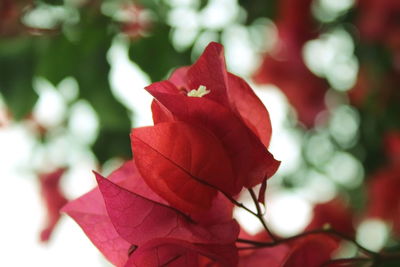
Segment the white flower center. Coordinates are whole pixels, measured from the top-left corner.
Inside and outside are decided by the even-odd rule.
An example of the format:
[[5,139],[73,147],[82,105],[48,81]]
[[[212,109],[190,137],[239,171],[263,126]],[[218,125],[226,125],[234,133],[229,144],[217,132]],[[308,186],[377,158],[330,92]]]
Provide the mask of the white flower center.
[[187,96],[192,97],[203,97],[203,96],[208,94],[209,92],[210,94],[210,90],[207,90],[206,86],[202,85],[201,85],[197,88],[199,89],[194,89],[188,92],[187,95]]

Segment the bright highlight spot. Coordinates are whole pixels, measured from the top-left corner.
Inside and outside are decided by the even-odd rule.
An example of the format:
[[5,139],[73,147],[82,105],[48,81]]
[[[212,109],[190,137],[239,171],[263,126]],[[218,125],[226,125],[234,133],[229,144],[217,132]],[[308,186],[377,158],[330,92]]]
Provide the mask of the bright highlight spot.
[[291,236],[297,234],[302,231],[309,221],[311,216],[311,207],[309,203],[299,196],[294,194],[294,192],[290,192],[272,196],[270,195],[269,205],[267,206],[268,222],[271,227],[272,231],[282,236]]
[[379,251],[385,244],[388,237],[388,227],[383,221],[374,219],[370,219],[361,223],[361,224],[357,230],[357,234],[356,239],[360,244],[371,250],[375,251]]

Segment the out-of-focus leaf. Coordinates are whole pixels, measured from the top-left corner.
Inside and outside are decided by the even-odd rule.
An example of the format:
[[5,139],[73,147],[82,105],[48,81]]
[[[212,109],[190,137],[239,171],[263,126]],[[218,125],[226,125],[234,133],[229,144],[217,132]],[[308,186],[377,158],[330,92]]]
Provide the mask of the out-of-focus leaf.
[[254,0],[250,1],[244,0],[239,0],[239,4],[247,11],[247,23],[251,23],[258,18],[262,17],[266,17],[273,18],[275,17],[277,0]]
[[[50,39],[43,43],[42,50],[43,57],[38,67],[38,75],[45,77],[55,85],[68,76],[74,77],[77,81],[79,85],[79,97],[88,101],[97,113],[100,125],[100,135],[93,148],[98,159],[102,162],[113,156],[130,157],[129,130],[131,126],[127,111],[120,102],[118,102],[112,94],[108,77],[110,69],[109,63],[107,61],[107,53],[111,45],[113,36],[108,30],[109,20],[105,17],[94,13],[90,13],[86,11],[82,15],[81,21],[74,33],[76,36],[72,41],[63,36],[57,36]],[[113,140],[111,144],[107,140]]]
[[41,0],[41,2],[52,5],[63,5],[64,1],[65,0]]
[[386,261],[379,266],[386,267],[395,267],[400,266],[400,260],[396,259],[392,259],[394,260],[390,260]]
[[112,156],[130,157],[129,130],[131,126],[127,111],[114,97],[111,92],[108,76],[110,68],[106,58],[107,52],[111,45],[111,36],[107,32],[106,21],[100,17],[96,17],[95,20],[85,22],[88,29],[81,37],[80,44],[81,53],[79,56],[80,64],[76,65],[77,69],[75,76],[81,88],[80,93],[83,98],[89,101],[95,110],[99,117],[100,123],[100,135],[93,147],[95,153],[101,162]]
[[172,45],[169,36],[170,28],[165,25],[159,24],[154,26],[150,36],[132,42],[129,49],[129,55],[132,60],[139,65],[140,68],[149,75],[152,81],[158,81],[163,79],[171,69],[176,67],[190,64],[190,51],[184,52],[177,52]]
[[65,35],[59,35],[55,36],[44,37],[41,41],[39,50],[40,56],[38,62],[36,71],[36,75],[44,77],[48,80],[55,85],[62,81],[65,77],[74,75],[75,68],[79,63],[79,45],[73,43],[67,39]]
[[104,129],[102,129],[99,133],[98,137],[92,148],[95,154],[100,162],[104,162],[113,156],[117,156],[122,157],[127,159],[132,157],[130,147],[126,145],[127,139],[129,142],[129,135],[127,135],[125,131],[119,131]]
[[20,38],[22,39],[3,39],[0,43],[0,90],[11,113],[14,119],[18,120],[26,116],[32,109],[38,97],[33,89],[32,84],[34,72],[35,58],[34,54],[35,46],[35,39]]

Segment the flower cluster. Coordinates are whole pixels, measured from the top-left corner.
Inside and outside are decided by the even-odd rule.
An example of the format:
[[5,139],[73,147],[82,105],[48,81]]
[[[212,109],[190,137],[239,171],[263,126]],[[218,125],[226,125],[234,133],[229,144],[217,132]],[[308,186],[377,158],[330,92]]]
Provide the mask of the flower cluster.
[[[155,98],[152,104],[154,126],[132,129],[131,138],[134,160],[128,161],[106,179],[96,172],[98,187],[68,204],[62,209],[75,220],[105,257],[117,266],[313,266],[319,266],[330,259],[332,253],[338,246],[338,240],[321,232],[288,239],[286,243],[272,235],[264,223],[267,231],[253,237],[244,232],[233,218],[232,212],[235,204],[249,210],[263,222],[260,209],[257,214],[236,201],[236,197],[244,188],[250,191],[256,204],[264,198],[266,180],[276,172],[280,162],[275,159],[268,150],[271,134],[271,126],[268,112],[244,80],[226,71],[222,46],[212,42],[194,65],[177,69],[168,80],[152,84],[146,88]],[[258,197],[252,187],[262,184]],[[314,256],[315,248],[321,252]]]

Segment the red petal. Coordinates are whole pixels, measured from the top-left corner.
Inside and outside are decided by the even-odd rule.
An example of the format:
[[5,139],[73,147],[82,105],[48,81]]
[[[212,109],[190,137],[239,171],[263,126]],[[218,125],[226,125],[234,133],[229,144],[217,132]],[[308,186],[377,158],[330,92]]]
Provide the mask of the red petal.
[[257,201],[262,204],[265,205],[265,195],[267,187],[267,182],[268,181],[264,180],[261,185],[260,187]]
[[211,42],[206,48],[203,53],[193,65],[177,69],[172,75],[169,81],[171,82],[179,89],[183,87],[188,91],[194,89],[198,89],[201,85],[205,86],[211,92],[203,97],[211,99],[229,108],[229,102],[227,96],[227,74],[226,67],[222,45],[214,42]]
[[244,250],[240,251],[240,256],[239,267],[249,267],[247,266],[255,267],[276,266],[280,266],[288,253],[289,247],[285,244],[283,244],[278,246],[278,245],[271,248],[260,249]]
[[119,236],[108,216],[102,196],[98,188],[97,188],[75,200],[70,202],[61,210],[66,213],[74,219],[78,223],[85,233],[93,243],[103,254],[110,262],[117,266],[123,266],[128,259],[128,251],[131,246],[126,240]]
[[[199,125],[205,128],[211,132],[219,139],[230,158],[237,178],[235,184],[236,190],[234,195],[238,193],[244,186],[249,188],[261,183],[264,179],[272,176],[276,171],[279,166],[280,162],[275,160],[266,148],[254,134],[244,124],[233,112],[218,104],[203,97],[202,98],[188,97],[181,95],[175,95],[158,93],[158,89],[151,85],[146,89],[161,103],[174,114],[177,119],[193,124]],[[163,82],[167,87],[169,82]],[[158,86],[163,84],[159,82]]]
[[313,217],[310,223],[305,230],[312,230],[319,229],[323,228],[325,224],[329,224],[332,228],[339,232],[349,236],[354,237],[355,231],[352,220],[353,218],[351,211],[345,204],[342,199],[337,198],[325,203],[321,203],[316,205],[313,210]]
[[337,240],[325,234],[311,234],[300,239],[296,239],[291,247],[291,250],[287,256],[281,267],[296,267],[300,266],[315,267],[320,267],[324,263],[331,259],[331,253],[338,248],[339,244]]
[[153,120],[154,124],[156,124],[162,122],[174,121],[175,120],[174,117],[171,112],[167,109],[160,103],[156,100],[153,100],[151,106]]
[[198,89],[196,88],[190,88],[186,81],[187,72],[190,68],[190,66],[185,66],[187,67],[182,67],[175,70],[167,80],[174,84],[177,88],[194,89]]
[[229,73],[228,76],[229,87],[228,94],[231,105],[233,106],[247,126],[256,134],[267,148],[269,145],[272,133],[272,128],[269,114],[267,110],[263,104],[260,100],[255,94],[252,89],[244,80],[239,77]]
[[142,266],[150,267],[167,266],[185,267],[208,266],[215,266],[214,264],[218,264],[217,266],[235,266],[237,263],[237,252],[234,244],[221,246],[211,245],[204,246],[191,244],[184,241],[164,238],[152,240],[140,247],[133,253],[125,267]]
[[[200,225],[206,227],[211,233],[215,232],[214,235],[218,236],[220,240],[234,240],[234,238],[238,236],[239,228],[238,224],[232,219],[233,205],[222,193],[218,193],[214,199],[211,208],[204,213],[193,214],[193,220]],[[132,160],[127,162],[117,170],[112,173],[108,178],[109,180],[126,189],[150,200],[157,202],[161,204],[168,205],[166,201],[149,188],[140,174],[134,161]]]
[[[108,215],[103,198],[98,188],[97,188],[64,206],[63,211],[73,218],[80,226],[93,243],[105,256],[109,261],[118,266],[123,266],[128,258],[128,252],[131,245],[117,233]],[[149,199],[160,202],[166,202],[147,187],[140,175],[133,161],[128,161],[110,175],[109,179],[122,187],[135,191]]]
[[217,138],[210,133],[201,128],[184,123],[175,122],[173,123],[161,123],[151,127],[145,127],[136,129],[131,133],[132,148],[139,170],[147,183],[151,188],[175,207],[188,213],[208,210],[211,206],[212,200],[215,196],[217,192],[215,187],[229,194],[232,193],[233,188],[234,178],[231,165],[225,152]]
[[[174,210],[160,203],[153,202],[160,200],[166,202],[149,189],[140,176],[133,161],[129,161],[116,171],[111,174],[108,180],[98,177],[100,186],[105,192],[104,197],[98,188],[71,202],[64,206],[63,211],[69,215],[78,223],[94,244],[115,266],[124,266],[128,258],[128,254],[132,247],[132,243],[125,240],[127,239],[140,243],[152,238],[168,237],[181,238],[189,242],[208,243],[229,243],[234,242],[238,234],[239,228],[236,222],[231,219],[231,207],[218,196],[215,201],[212,209],[204,216],[208,217],[198,221],[198,223],[205,226],[207,230],[201,226],[191,224],[185,217]],[[107,211],[105,203],[107,203],[110,215]],[[127,191],[133,189],[137,194]],[[120,186],[114,184],[110,180],[119,184]],[[130,188],[127,190],[122,187]]]
[[121,187],[144,197],[150,200],[163,204],[167,205],[167,202],[150,189],[144,181],[139,172],[136,165],[134,159],[126,162],[119,168],[111,174],[108,178],[111,181]]
[[[157,238],[164,237],[182,239],[189,242],[200,243],[228,243],[237,237],[229,235],[229,239],[224,239],[227,233],[218,233],[191,223],[186,216],[176,210],[164,205],[150,200],[144,197],[129,191],[96,174],[97,181],[101,192],[111,221],[119,235],[131,244],[139,246],[152,239]],[[237,226],[232,224],[227,226],[231,226],[235,227]]]
[[64,168],[60,168],[53,172],[45,174],[41,174],[39,178],[41,194],[46,206],[47,212],[47,216],[46,225],[41,232],[40,237],[41,242],[47,242],[50,238],[53,231],[60,218],[60,209],[67,203],[67,199],[61,191],[59,183],[66,169]]

